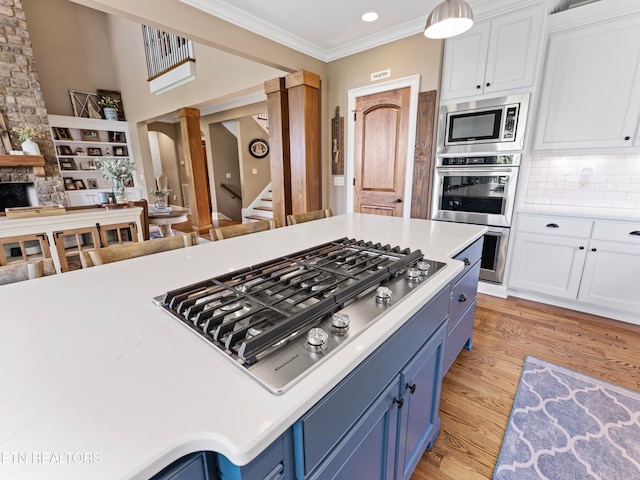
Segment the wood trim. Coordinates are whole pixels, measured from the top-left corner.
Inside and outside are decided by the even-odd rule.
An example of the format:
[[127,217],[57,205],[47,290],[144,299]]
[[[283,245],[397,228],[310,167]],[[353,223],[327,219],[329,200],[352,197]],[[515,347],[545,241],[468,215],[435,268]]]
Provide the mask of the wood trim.
[[207,187],[207,165],[202,146],[200,126],[200,110],[192,108],[180,108],[177,113],[180,120],[183,150],[189,188],[191,215],[191,222],[192,230],[201,234],[206,234],[212,227],[212,219],[209,207],[209,197],[210,193]]
[[273,216],[277,221],[279,225],[285,225],[286,215],[291,214],[291,175],[290,152],[289,123],[289,101],[284,76],[264,82],[264,87],[268,102],[268,121],[270,145],[270,168],[272,187],[272,200]]
[[321,182],[320,147],[320,80],[318,75],[305,71],[301,71],[285,76],[285,83],[288,91],[289,105],[289,119],[291,178],[291,207],[292,213],[300,213],[321,209]]
[[18,166],[23,167],[44,167],[46,163],[43,155],[6,155],[2,154],[4,155],[0,155],[0,167],[14,167]]
[[436,124],[435,120],[437,116],[436,91],[432,90],[425,92],[420,92],[418,98],[418,105],[413,173],[411,204],[411,218],[429,219],[431,211],[431,197],[434,129]]

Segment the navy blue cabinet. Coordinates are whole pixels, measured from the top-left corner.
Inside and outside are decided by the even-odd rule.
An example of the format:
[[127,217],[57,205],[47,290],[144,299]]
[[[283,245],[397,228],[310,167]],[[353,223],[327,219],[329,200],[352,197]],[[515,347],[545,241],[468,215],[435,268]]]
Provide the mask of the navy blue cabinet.
[[295,424],[293,428],[296,457],[296,480],[351,479],[358,478],[377,479],[408,479],[425,449],[435,438],[439,430],[439,403],[444,365],[444,352],[447,335],[446,321],[449,307],[450,296],[448,287],[428,303],[386,342]]
[[193,453],[178,460],[150,479],[152,480],[215,480],[212,465],[211,455],[204,452]]
[[456,278],[452,284],[448,324],[448,335],[445,353],[445,373],[447,372],[463,348],[471,349],[472,344],[472,336],[476,305],[476,300],[480,269],[483,238],[482,237],[453,258],[464,262],[464,269]]

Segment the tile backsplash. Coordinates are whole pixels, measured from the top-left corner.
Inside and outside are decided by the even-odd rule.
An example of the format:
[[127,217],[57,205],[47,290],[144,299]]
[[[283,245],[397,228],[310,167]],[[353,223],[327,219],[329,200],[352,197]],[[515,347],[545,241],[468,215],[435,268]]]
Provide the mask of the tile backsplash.
[[640,154],[628,155],[549,156],[533,156],[529,158],[530,164],[528,181],[526,187],[525,204],[552,205],[574,207],[590,207],[640,210]]

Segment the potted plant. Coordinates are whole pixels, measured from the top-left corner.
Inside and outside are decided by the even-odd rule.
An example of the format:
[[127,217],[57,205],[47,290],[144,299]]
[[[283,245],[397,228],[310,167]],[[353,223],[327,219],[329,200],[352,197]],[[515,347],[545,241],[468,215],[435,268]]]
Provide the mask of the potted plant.
[[116,203],[120,204],[128,202],[126,194],[125,180],[132,178],[132,174],[135,169],[135,166],[132,160],[128,158],[102,157],[96,161],[96,164],[105,179],[113,181],[113,192]]
[[98,105],[103,109],[103,113],[106,120],[118,120],[118,105],[121,101],[105,96],[101,96],[98,101]]
[[167,198],[169,194],[172,190],[168,188],[165,189],[157,188],[149,192],[150,194],[156,197],[155,205],[156,209],[165,209],[168,205]]
[[17,135],[18,139],[21,143],[22,150],[25,154],[32,155],[40,155],[39,145],[34,140],[34,139],[41,136],[43,132],[39,127],[36,127],[21,125],[17,127],[12,128],[12,132]]

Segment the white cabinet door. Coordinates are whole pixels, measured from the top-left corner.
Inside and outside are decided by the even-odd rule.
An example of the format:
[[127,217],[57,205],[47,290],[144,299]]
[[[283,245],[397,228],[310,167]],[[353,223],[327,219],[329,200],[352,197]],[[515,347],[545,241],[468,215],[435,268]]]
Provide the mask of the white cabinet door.
[[640,15],[631,15],[620,19],[554,33],[550,37],[545,69],[534,147],[536,151],[555,150],[581,150],[632,147],[637,134],[640,114]]
[[543,32],[544,16],[547,8],[541,4],[535,7],[505,15],[493,20],[491,24],[490,47],[488,52],[484,86],[484,93],[490,93],[531,86],[535,81],[540,45]]
[[498,93],[503,91],[529,87],[534,84],[546,10],[546,5],[540,4],[533,7],[506,14],[489,21],[478,22],[465,34],[445,40],[445,49],[442,78],[442,100]]
[[589,244],[582,282],[580,288],[578,300],[592,304],[634,312],[640,312],[640,296],[639,292],[640,278],[640,245],[592,240]]
[[445,100],[482,94],[484,81],[490,30],[490,22],[476,23],[467,33],[446,40],[442,78],[442,99]]
[[579,287],[586,254],[587,240],[577,238],[561,237],[550,237],[545,235],[525,233],[517,233],[513,251],[509,282],[509,287],[565,298],[576,299]]

